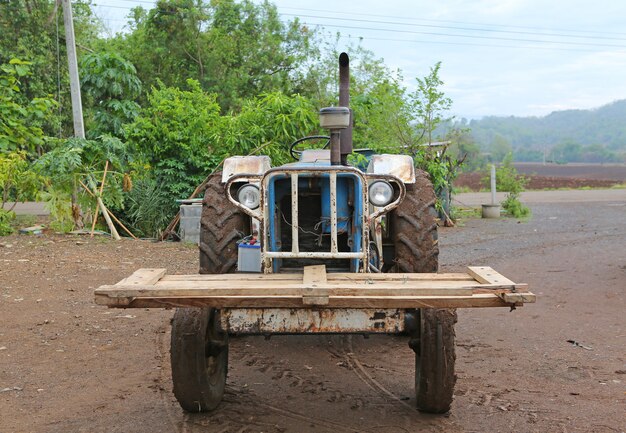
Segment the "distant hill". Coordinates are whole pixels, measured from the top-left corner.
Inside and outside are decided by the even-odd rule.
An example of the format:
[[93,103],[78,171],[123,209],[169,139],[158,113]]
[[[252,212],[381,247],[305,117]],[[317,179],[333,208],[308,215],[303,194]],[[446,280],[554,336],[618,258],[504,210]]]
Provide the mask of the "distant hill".
[[512,148],[516,160],[539,160],[546,152],[550,157],[564,162],[585,161],[593,162],[614,161],[622,161],[626,152],[626,99],[617,101],[595,109],[557,111],[542,117],[507,117],[491,116],[455,125],[469,127],[476,143],[485,151],[500,152],[507,147]]

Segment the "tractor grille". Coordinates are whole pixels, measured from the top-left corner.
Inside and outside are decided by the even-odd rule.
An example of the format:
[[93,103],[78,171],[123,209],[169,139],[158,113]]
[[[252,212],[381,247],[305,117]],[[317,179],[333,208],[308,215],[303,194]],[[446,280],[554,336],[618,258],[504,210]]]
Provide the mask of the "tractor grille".
[[[269,170],[262,179],[263,202],[264,238],[262,244],[263,250],[262,254],[266,264],[266,270],[273,267],[267,265],[273,263],[274,259],[349,259],[367,261],[368,250],[367,246],[369,242],[366,218],[368,205],[367,196],[367,181],[361,172],[350,167],[341,167],[325,166],[320,168],[299,167],[290,169],[278,168]],[[304,219],[300,217],[299,208],[301,201],[299,194],[299,182],[302,178],[311,179],[319,179],[330,184],[330,219],[324,223],[330,225],[330,248],[311,251],[309,247],[302,251],[300,245],[301,228],[299,223]],[[353,180],[354,188],[354,213],[358,219],[351,225],[353,230],[360,230],[356,237],[360,242],[352,247],[352,251],[340,251],[338,239],[337,200],[337,184],[338,178],[348,178]],[[277,181],[286,181],[290,183],[290,198],[291,204],[290,221],[285,221],[291,230],[291,241],[283,244],[291,246],[290,251],[281,250],[271,237],[276,238],[274,231],[278,220],[285,216],[272,214],[273,205],[275,198],[271,194]]]

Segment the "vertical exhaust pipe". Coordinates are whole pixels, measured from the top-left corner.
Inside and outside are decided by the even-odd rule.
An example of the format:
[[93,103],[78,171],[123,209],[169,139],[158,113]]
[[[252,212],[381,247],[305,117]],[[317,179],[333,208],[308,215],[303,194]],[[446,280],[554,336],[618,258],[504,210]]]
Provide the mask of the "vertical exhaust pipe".
[[[350,108],[350,97],[349,92],[350,84],[349,57],[347,53],[342,52],[339,57],[339,80],[340,84],[339,91],[339,106]],[[349,126],[341,131],[340,136],[340,153],[342,165],[347,165],[347,156],[352,153],[353,146],[352,139],[352,126],[353,122],[352,115],[352,111],[350,111],[350,122]]]

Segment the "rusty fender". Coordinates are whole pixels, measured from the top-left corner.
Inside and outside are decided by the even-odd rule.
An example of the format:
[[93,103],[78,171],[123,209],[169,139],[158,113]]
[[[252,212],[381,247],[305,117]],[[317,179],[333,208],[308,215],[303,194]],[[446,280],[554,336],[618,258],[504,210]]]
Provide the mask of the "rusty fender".
[[281,308],[243,309],[224,309],[221,313],[221,328],[231,334],[247,335],[254,334],[303,334],[326,333],[369,333],[396,334],[412,330],[415,322],[415,313],[410,310],[392,309],[319,309]]

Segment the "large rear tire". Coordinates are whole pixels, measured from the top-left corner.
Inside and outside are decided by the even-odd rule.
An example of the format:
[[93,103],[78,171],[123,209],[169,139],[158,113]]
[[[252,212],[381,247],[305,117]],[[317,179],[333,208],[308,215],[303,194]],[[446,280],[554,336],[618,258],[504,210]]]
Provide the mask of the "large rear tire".
[[228,200],[225,192],[224,185],[221,181],[223,175],[219,172],[214,174],[207,184],[203,205],[201,220],[199,251],[200,274],[222,274],[234,272],[236,268],[238,254],[236,241],[241,239],[249,224],[249,218]]
[[[455,333],[454,328],[457,318],[455,309],[419,309],[417,328],[411,336],[410,346],[416,353],[415,385],[417,408],[421,411],[432,413],[444,413],[449,411],[453,398],[453,394],[456,377],[454,370],[455,358]],[[417,170],[415,184],[406,185],[406,198],[391,215],[391,227],[395,251],[395,262],[392,270],[396,272],[417,273],[437,272],[439,253],[435,204],[436,200],[432,185],[424,171]]]

